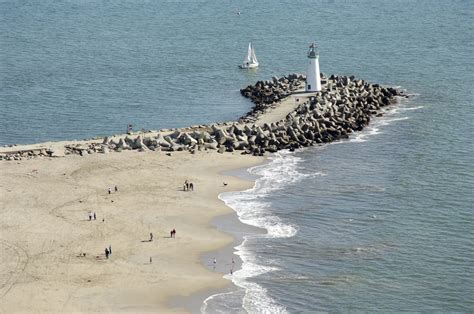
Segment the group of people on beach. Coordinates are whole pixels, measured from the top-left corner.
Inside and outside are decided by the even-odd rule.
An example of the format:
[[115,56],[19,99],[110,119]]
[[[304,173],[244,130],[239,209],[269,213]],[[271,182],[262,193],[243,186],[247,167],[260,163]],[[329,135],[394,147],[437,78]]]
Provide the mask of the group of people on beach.
[[[111,194],[112,193],[112,189],[110,186],[108,189],[108,194]],[[118,188],[117,185],[115,185],[114,190],[116,192],[118,192]]]
[[[187,191],[193,191],[194,187],[192,182],[191,184],[187,179],[184,184],[184,190]],[[112,248],[110,244],[109,246],[104,249],[105,257],[106,259],[110,259],[109,258],[112,253]],[[97,214],[94,212],[90,211],[88,215],[89,217],[89,221],[92,221],[92,219],[97,220]],[[107,190],[108,194],[112,194],[112,192],[118,192],[118,188],[115,184],[114,188],[110,187],[109,186]],[[170,238],[175,238],[176,236],[176,230],[174,227],[170,232]],[[152,232],[150,232],[149,236],[149,242],[153,242],[154,236]],[[80,252],[79,257],[85,257],[87,253],[84,253]],[[152,257],[150,257],[150,263],[152,263]],[[99,258],[99,256],[96,257]]]
[[[174,227],[170,232],[170,238],[175,238],[176,236],[176,230]],[[149,240],[149,242],[152,242],[154,237],[153,235],[154,234],[150,232],[149,237],[150,235]]]
[[183,186],[183,190],[186,191],[192,191],[194,190],[194,186],[192,182],[191,184],[188,180],[185,180],[185,182]]
[[93,220],[91,219],[97,220],[97,216],[96,213],[91,211],[90,213],[89,211],[89,221]]

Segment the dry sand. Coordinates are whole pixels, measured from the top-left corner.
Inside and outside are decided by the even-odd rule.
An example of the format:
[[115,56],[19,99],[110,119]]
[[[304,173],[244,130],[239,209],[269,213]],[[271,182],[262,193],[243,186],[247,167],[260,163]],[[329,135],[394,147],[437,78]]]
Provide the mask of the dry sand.
[[[233,169],[250,167],[263,161],[263,157],[244,156],[237,153],[198,152],[193,155],[187,152],[178,152],[168,156],[163,152],[148,152],[126,151],[121,153],[97,154],[82,157],[73,155],[62,158],[40,158],[0,163],[0,312],[116,312],[120,311],[143,312],[183,312],[183,308],[169,308],[167,301],[173,296],[186,296],[203,290],[224,288],[231,283],[220,274],[207,269],[200,263],[200,255],[204,252],[218,249],[232,242],[232,237],[219,231],[209,223],[214,217],[232,212],[216,196],[223,191],[242,190],[250,187],[253,183],[230,177],[224,177],[221,172]],[[186,179],[194,184],[194,191],[183,192],[183,184]],[[108,260],[104,257],[104,248],[112,245],[112,254]],[[88,215],[91,211],[97,213],[97,220],[89,221]],[[176,238],[169,238],[169,231],[175,227],[177,232]],[[116,185],[119,190],[109,195],[107,189]],[[148,242],[150,231],[154,236],[154,241]],[[86,253],[86,257],[79,257],[80,253]]]

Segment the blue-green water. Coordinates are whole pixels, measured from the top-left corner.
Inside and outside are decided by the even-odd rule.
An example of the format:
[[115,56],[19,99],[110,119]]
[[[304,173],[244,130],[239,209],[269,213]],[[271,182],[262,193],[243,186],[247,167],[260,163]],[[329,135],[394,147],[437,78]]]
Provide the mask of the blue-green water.
[[[314,40],[319,44],[321,70],[327,73],[352,74],[370,81],[405,88],[412,97],[361,133],[340,144],[311,148],[298,153],[277,155],[269,165],[252,170],[263,175],[253,190],[222,197],[239,212],[242,220],[269,229],[268,236],[249,236],[238,252],[244,261],[243,270],[234,274],[233,281],[243,288],[233,296],[217,297],[208,300],[207,311],[246,309],[250,312],[310,312],[318,310],[351,311],[473,311],[474,279],[474,228],[473,107],[474,3],[470,1],[309,1],[147,1],[131,0],[103,1],[4,1],[0,2],[0,144],[26,143],[58,139],[71,139],[123,132],[129,122],[137,128],[154,129],[236,119],[252,106],[238,94],[241,87],[272,76],[305,71],[307,45]],[[261,66],[257,71],[243,72],[236,67],[244,57],[250,39],[254,44]]]

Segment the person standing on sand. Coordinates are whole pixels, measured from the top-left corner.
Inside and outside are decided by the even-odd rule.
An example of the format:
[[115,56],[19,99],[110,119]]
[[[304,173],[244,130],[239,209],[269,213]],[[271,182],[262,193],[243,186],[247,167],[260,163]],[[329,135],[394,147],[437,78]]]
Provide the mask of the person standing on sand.
[[108,248],[105,248],[105,255],[108,260],[109,257],[109,252]]
[[112,253],[112,249],[110,244],[109,246],[109,253],[111,256]]
[[116,184],[115,187],[115,192],[118,192],[118,188]]
[[108,194],[111,194],[111,188],[109,186],[108,190]]
[[95,211],[93,215],[94,219],[95,221],[96,219],[96,215]]
[[150,242],[153,241],[153,235],[154,234],[150,233],[150,241],[149,239]]
[[193,190],[193,183],[190,183],[189,186],[189,188],[192,192]]
[[92,219],[92,212],[90,212],[89,215],[89,221],[93,220]]

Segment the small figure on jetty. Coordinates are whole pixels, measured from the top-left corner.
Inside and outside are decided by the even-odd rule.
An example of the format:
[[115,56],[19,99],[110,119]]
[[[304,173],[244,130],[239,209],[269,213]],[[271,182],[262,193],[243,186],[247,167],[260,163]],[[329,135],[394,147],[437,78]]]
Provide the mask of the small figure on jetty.
[[176,234],[176,230],[174,229],[170,231],[170,236],[171,238],[175,238]]
[[108,194],[111,194],[112,191],[110,187],[108,189]]
[[149,242],[152,242],[153,240],[153,233],[150,233],[150,238]]
[[96,214],[94,211],[93,216],[94,220],[97,220]]
[[127,129],[127,134],[131,134],[131,133],[133,129],[133,125],[132,124],[128,124]]
[[107,260],[109,257],[109,252],[108,248],[105,248],[105,254]]

